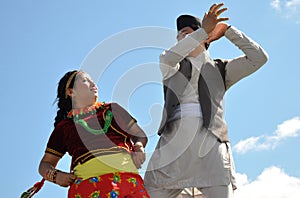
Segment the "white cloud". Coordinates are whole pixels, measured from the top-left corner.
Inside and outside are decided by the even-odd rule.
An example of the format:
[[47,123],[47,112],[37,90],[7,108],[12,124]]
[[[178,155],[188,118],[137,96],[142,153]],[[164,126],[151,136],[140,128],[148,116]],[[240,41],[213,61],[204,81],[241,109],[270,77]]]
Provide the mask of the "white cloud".
[[278,125],[276,131],[272,134],[274,135],[267,136],[263,136],[251,137],[244,140],[242,140],[235,145],[233,146],[233,150],[239,154],[243,154],[251,150],[257,151],[264,150],[274,149],[279,143],[287,139],[288,138],[297,137],[300,133],[300,117],[295,117],[291,119],[283,122],[283,123]]
[[300,0],[289,0],[291,1],[287,1],[285,5],[287,7],[289,7],[300,6]]
[[238,188],[235,192],[234,197],[237,198],[254,198],[252,197],[259,198],[299,198],[300,192],[300,178],[293,177],[288,175],[281,169],[277,167],[269,167],[262,172],[254,181],[249,181],[247,175],[243,174],[237,174],[237,182]]
[[241,153],[242,154],[247,152],[248,151],[253,149],[257,145],[259,140],[262,137],[250,137],[250,138],[243,140],[242,140],[236,144],[233,148],[233,150],[237,152],[237,153]]
[[300,0],[272,0],[270,4],[272,8],[276,9],[274,10],[279,10],[291,8],[296,8],[294,7],[300,6]]
[[300,125],[300,119],[299,117],[295,117],[295,118],[286,121],[279,125],[278,126],[276,132],[276,136],[278,136],[280,138],[295,137],[299,135]]
[[280,0],[273,0],[271,3],[271,7],[274,8],[274,9],[279,11],[280,9],[281,11]]
[[272,0],[270,4],[273,9],[274,9],[283,16],[283,17],[287,19],[291,19],[295,21],[297,22],[295,23],[299,23],[300,19],[300,11],[299,13],[300,5],[300,0]]

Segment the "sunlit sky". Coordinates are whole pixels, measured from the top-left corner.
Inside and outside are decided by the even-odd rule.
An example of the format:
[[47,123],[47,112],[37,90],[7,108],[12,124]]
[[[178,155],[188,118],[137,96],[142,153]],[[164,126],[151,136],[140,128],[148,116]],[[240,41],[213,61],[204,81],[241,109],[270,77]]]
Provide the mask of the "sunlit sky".
[[[38,173],[38,165],[44,153],[46,144],[53,127],[53,121],[57,111],[55,101],[57,84],[60,78],[69,70],[82,69],[90,73],[99,86],[99,101],[118,102],[136,118],[149,137],[149,142],[146,148],[148,159],[155,146],[158,139],[156,132],[161,114],[161,107],[163,103],[161,76],[158,66],[158,57],[162,50],[169,47],[176,42],[175,20],[180,14],[187,13],[201,17],[215,1],[176,0],[150,1],[131,0],[125,1],[103,1],[97,0],[83,1],[59,0],[45,1],[29,0],[25,1],[15,0],[6,1],[2,0],[0,4],[1,46],[0,50],[1,72],[0,84],[1,90],[1,118],[2,122],[1,133],[2,169],[1,197],[17,197],[42,177]],[[240,29],[260,44],[269,53],[269,60],[260,70],[236,84],[227,92],[225,100],[225,116],[228,126],[238,179],[238,189],[235,193],[235,198],[267,198],[272,197],[291,198],[298,197],[300,193],[300,161],[298,151],[300,128],[300,77],[299,51],[300,37],[300,0],[261,0],[243,1],[223,0],[228,10],[222,16],[230,17],[228,23]],[[209,50],[212,58],[232,58],[242,55],[240,51],[224,37],[211,45]],[[46,182],[44,188],[35,196],[44,198],[65,197],[68,189]],[[59,163],[58,168],[65,171],[70,169],[70,157],[66,155]],[[139,171],[143,176],[146,165]]]

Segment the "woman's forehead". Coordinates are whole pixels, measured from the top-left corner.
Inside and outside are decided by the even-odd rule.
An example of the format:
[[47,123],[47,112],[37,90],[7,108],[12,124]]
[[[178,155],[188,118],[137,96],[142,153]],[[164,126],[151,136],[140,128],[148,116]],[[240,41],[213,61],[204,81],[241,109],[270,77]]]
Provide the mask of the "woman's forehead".
[[86,73],[81,71],[81,72],[78,73],[76,77],[79,78],[86,78],[91,79],[90,75]]

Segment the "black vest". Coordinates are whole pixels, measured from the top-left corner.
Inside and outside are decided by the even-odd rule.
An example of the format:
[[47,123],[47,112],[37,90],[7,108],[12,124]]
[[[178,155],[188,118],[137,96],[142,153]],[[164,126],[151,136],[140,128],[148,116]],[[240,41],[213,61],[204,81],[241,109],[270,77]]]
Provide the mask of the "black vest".
[[[222,140],[228,140],[227,129],[225,122],[222,120],[223,112],[222,101],[226,90],[225,83],[225,68],[227,61],[216,59],[213,66],[211,63],[205,63],[202,68],[200,74],[198,84],[199,102],[201,106],[204,127],[211,130],[216,136]],[[180,63],[180,69],[175,75],[168,79],[164,81],[164,101],[165,99],[164,107],[161,124],[157,134],[161,135],[168,125],[168,121],[173,114],[178,105],[180,105],[178,97],[183,93],[191,78],[192,74],[192,66],[190,61],[185,58]],[[219,123],[214,123],[214,120],[221,122]]]

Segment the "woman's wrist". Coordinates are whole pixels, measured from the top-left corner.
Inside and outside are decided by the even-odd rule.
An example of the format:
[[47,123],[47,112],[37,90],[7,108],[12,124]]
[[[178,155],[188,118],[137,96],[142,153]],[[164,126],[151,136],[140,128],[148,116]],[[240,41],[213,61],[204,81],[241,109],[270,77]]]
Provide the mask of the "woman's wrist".
[[56,169],[48,169],[46,172],[46,173],[44,178],[49,181],[55,183],[56,183],[56,181],[57,175],[60,171]]
[[134,147],[135,151],[140,150],[145,147],[144,146],[142,143],[142,142],[135,142]]

